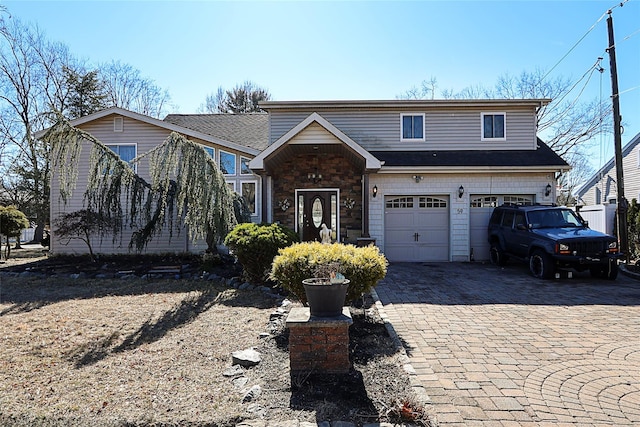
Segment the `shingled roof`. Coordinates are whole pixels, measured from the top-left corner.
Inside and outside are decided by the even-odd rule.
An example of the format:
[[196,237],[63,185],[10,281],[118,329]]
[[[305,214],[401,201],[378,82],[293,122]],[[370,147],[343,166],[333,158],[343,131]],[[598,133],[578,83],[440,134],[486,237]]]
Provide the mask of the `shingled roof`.
[[555,167],[568,169],[570,165],[558,155],[538,138],[538,150],[470,150],[466,151],[460,150],[438,151],[372,151],[371,154],[384,163],[384,167],[520,167],[524,168],[533,167]]
[[210,135],[220,139],[259,150],[265,149],[268,145],[268,114],[264,113],[251,113],[247,114],[171,114],[166,116],[164,121],[186,128]]

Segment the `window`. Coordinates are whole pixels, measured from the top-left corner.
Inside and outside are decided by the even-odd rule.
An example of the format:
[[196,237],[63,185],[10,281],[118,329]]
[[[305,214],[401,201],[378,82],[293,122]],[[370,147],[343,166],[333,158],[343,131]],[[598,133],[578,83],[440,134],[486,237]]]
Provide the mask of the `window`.
[[512,227],[514,217],[515,213],[512,211],[506,211],[502,219],[502,226],[510,228]]
[[482,140],[491,139],[505,139],[505,113],[482,113]]
[[401,114],[401,140],[413,140],[424,141],[424,118],[425,118],[424,114]]
[[249,167],[249,165],[250,159],[245,157],[241,157],[240,163],[241,169],[240,173],[244,175],[248,175],[253,173]]
[[208,153],[211,158],[215,159],[215,149],[211,147],[206,146],[202,146],[204,150]]
[[241,194],[245,200],[247,204],[249,210],[253,215],[257,215],[256,207],[257,203],[256,202],[256,195],[257,197],[256,186],[257,188],[256,182],[241,182]]
[[443,199],[434,198],[430,197],[419,197],[419,207],[422,208],[446,208],[447,206],[447,201]]
[[220,168],[223,174],[230,175],[236,175],[236,154],[230,153],[220,150],[220,157],[219,162]]
[[234,181],[226,181],[226,183],[229,188],[232,192],[236,192],[236,182]]
[[401,197],[392,199],[386,201],[386,208],[390,209],[403,208],[413,208],[414,202],[414,201],[413,197]]
[[107,144],[106,146],[118,155],[120,159],[130,164],[130,166],[136,171],[135,165],[131,164],[131,160],[133,160],[136,156],[137,147],[136,144]]
[[533,196],[529,196],[523,195],[524,196],[509,195],[505,195],[503,200],[505,204],[526,205],[532,205],[533,203]]
[[483,197],[474,198],[474,199],[470,201],[470,207],[474,208],[493,207],[497,206],[497,197],[495,196],[481,196]]
[[114,124],[113,122],[114,128],[114,132],[123,132],[123,117],[121,117],[117,116],[119,117],[114,117]]

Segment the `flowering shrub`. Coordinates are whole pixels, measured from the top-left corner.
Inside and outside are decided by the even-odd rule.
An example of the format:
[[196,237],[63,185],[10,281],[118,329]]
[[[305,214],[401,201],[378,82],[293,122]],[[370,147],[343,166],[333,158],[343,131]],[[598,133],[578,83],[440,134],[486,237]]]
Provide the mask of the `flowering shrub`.
[[317,271],[324,270],[326,265],[335,265],[336,270],[350,280],[346,303],[350,303],[377,285],[378,281],[385,277],[387,268],[387,261],[376,246],[357,247],[338,243],[330,244],[322,244],[318,242],[306,242],[296,244],[280,250],[278,255],[274,258],[270,277],[278,282],[279,286],[287,290],[305,304],[306,298],[302,280],[315,277]]

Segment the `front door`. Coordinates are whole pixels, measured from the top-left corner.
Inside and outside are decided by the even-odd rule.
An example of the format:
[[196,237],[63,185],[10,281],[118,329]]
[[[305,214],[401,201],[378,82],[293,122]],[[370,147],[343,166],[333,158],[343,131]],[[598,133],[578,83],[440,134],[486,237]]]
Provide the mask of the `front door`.
[[338,233],[337,190],[299,190],[297,208],[298,212],[297,225],[298,232],[302,241],[320,241],[320,231],[324,223],[331,231],[331,240],[336,242]]

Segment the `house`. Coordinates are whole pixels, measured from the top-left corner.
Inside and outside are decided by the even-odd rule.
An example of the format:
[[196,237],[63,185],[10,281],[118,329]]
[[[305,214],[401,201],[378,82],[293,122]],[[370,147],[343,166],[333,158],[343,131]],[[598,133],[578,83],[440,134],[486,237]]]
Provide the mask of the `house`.
[[[268,117],[265,113],[234,116],[234,121],[228,121],[229,117],[220,115],[201,115],[193,116],[171,115],[164,120],[160,120],[119,108],[110,108],[72,121],[72,125],[89,133],[118,153],[123,160],[128,161],[150,150],[160,144],[173,132],[177,132],[202,146],[216,161],[225,176],[226,181],[232,189],[244,195],[253,214],[252,220],[259,221],[263,215],[259,201],[261,179],[248,168],[248,162],[266,147],[268,131]],[[64,212],[73,212],[84,208],[83,195],[85,191],[89,165],[90,145],[85,143],[79,163],[77,186],[66,205],[59,200],[59,185],[55,173],[51,183],[50,212],[52,223]],[[199,252],[207,248],[204,242],[192,242],[185,231],[169,239],[169,232],[156,236],[147,248],[148,252],[162,253]],[[129,253],[128,246],[133,230],[125,230],[120,240],[114,242],[109,237],[93,239],[92,246],[96,253]],[[59,239],[53,226],[50,247],[51,254],[68,253],[84,253],[88,252],[85,244],[78,240]],[[143,159],[136,167],[136,172],[143,178],[149,181],[149,163]],[[43,136],[44,130],[36,135]]]
[[296,229],[303,240],[316,239],[323,223],[332,229],[332,240],[357,244],[374,241],[391,261],[457,261],[484,260],[489,258],[486,228],[493,206],[504,203],[552,203],[555,199],[556,174],[569,170],[569,165],[536,137],[536,111],[551,100],[545,99],[521,100],[437,100],[266,102],[260,104],[269,114],[269,146],[249,162],[249,167],[262,178],[262,203],[265,221],[281,223]]
[[[331,230],[331,240],[357,244],[375,243],[391,261],[422,262],[488,260],[487,222],[493,207],[503,203],[552,203],[555,199],[556,177],[570,166],[536,136],[536,113],[549,99],[520,100],[434,100],[265,102],[260,105],[269,114],[243,115],[170,115],[163,122],[119,109],[112,109],[76,120],[72,124],[89,132],[125,156],[135,148],[138,155],[161,143],[171,130],[179,132],[210,150],[235,190],[249,197],[254,211],[253,221],[277,222],[295,229],[303,240],[317,240],[323,223]],[[149,251],[202,249],[186,241],[175,246],[163,238],[150,244]],[[52,188],[52,219],[59,211],[54,210],[55,192]],[[75,196],[76,209],[80,209],[82,196]],[[148,173],[141,164],[138,174]],[[81,169],[80,178],[88,172]]]
[[[587,181],[576,190],[574,194],[579,203],[587,206],[605,204],[617,204],[617,182],[615,160],[613,157],[603,166]],[[622,149],[624,184],[624,189],[625,197],[630,203],[632,199],[640,200],[640,132],[628,142]]]

